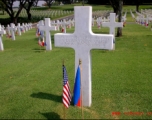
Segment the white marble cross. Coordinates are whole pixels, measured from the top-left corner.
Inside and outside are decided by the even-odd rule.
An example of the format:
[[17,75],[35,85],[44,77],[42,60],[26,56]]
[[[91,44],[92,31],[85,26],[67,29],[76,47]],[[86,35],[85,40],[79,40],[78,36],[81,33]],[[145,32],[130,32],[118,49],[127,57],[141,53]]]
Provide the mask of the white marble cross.
[[51,24],[54,25],[56,26],[56,30],[59,31],[60,23],[60,21],[58,19],[55,24],[55,22]]
[[19,22],[17,26],[18,34],[19,35],[21,36],[21,27]]
[[100,18],[97,18],[96,22],[97,20],[97,26],[100,30],[101,25],[101,21]]
[[64,18],[63,21],[64,22],[59,23],[63,26],[64,30],[64,33],[66,33],[66,26],[70,24],[69,23],[68,24]]
[[118,27],[123,27],[123,22],[115,22],[115,13],[110,13],[110,22],[103,22],[102,25],[104,27],[109,27],[110,29],[110,30],[109,34],[113,34],[115,37],[115,28]]
[[0,51],[3,51],[4,49],[2,39],[1,35],[2,36],[4,34],[6,34],[6,31],[1,28],[1,26],[0,24]]
[[[1,30],[5,30],[5,29],[4,25],[1,25]],[[3,36],[3,34],[0,35]],[[6,30],[5,33],[6,35]]]
[[12,40],[15,40],[15,36],[14,32],[17,30],[14,23],[11,23],[11,26],[7,28],[11,31]]
[[24,23],[22,23],[22,30],[24,34],[25,32],[25,30],[26,28]]
[[112,49],[113,47],[113,35],[101,34],[94,34],[92,31],[92,7],[90,6],[76,6],[74,7],[75,25],[75,31],[73,34],[67,33],[58,33],[54,35],[55,45],[57,47],[69,47],[74,49],[75,51],[75,75],[79,63],[79,59],[83,60],[82,61],[82,76],[81,74],[82,82],[82,93],[83,97],[82,100],[83,106],[91,106],[92,100],[92,92],[91,73],[91,61],[90,50],[93,49]]
[[25,25],[25,30],[28,31],[28,26],[26,22]]
[[39,29],[45,31],[46,40],[45,38],[46,42],[46,50],[52,50],[52,46],[50,32],[52,30],[56,30],[56,27],[55,26],[51,26],[50,22],[50,18],[45,18],[45,25],[42,26],[41,24],[39,27]]
[[10,28],[9,24],[8,24],[6,29],[9,36],[11,35],[11,33],[9,29]]

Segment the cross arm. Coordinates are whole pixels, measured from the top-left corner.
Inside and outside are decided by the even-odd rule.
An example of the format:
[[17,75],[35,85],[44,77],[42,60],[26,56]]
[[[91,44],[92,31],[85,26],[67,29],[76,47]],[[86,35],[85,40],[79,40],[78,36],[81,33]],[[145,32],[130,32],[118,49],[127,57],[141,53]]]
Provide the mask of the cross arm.
[[57,35],[56,33],[54,37],[55,41],[55,46],[60,47],[69,47],[75,49],[79,48],[84,50],[99,49],[107,49],[111,50],[113,47],[113,41],[114,37],[113,35],[101,34],[97,34],[91,33],[90,35],[88,34],[82,36],[75,34],[70,34],[58,33]]
[[55,46],[58,47],[65,47],[74,48],[75,38],[74,40],[73,34],[72,34],[58,33],[54,35],[54,41],[55,39],[54,43],[55,41]]
[[123,22],[118,23],[116,22],[114,23],[115,27],[123,27]]
[[110,26],[109,22],[102,22],[102,26],[105,27],[110,27]]
[[4,30],[0,31],[1,36],[2,34],[6,34],[6,32],[7,31]]

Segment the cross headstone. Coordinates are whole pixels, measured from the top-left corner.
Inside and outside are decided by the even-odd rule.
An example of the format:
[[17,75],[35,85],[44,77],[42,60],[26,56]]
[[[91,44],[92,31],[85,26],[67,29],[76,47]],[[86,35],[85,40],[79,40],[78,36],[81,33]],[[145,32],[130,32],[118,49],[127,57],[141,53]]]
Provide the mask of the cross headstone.
[[92,26],[94,26],[94,21],[95,21],[93,17],[92,18]]
[[[41,38],[44,42],[44,31],[42,30],[40,30],[40,33],[39,40],[41,40]],[[44,20],[40,20],[37,26],[39,30],[39,26],[44,26]]]
[[[5,30],[5,29],[4,25],[1,25],[1,30]],[[3,34],[0,35],[3,36]],[[6,34],[6,31],[5,32]]]
[[56,47],[69,47],[74,49],[75,51],[75,74],[79,63],[79,59],[83,60],[82,61],[82,76],[81,74],[82,81],[82,85],[81,85],[83,97],[82,100],[83,106],[91,106],[92,100],[91,96],[92,92],[91,76],[91,61],[90,50],[93,49],[112,49],[113,47],[113,35],[101,34],[94,34],[91,29],[92,27],[92,7],[90,6],[76,6],[75,8],[74,6],[75,25],[75,31],[73,34],[67,33],[69,34],[63,33],[59,33],[55,34],[54,38]]
[[2,39],[2,35],[7,33],[6,32],[6,31],[2,29],[1,28],[1,24],[0,26],[0,51],[3,51],[4,49]]
[[41,26],[43,25],[39,26],[39,29],[45,31],[45,35],[46,39],[45,38],[46,42],[46,50],[52,50],[52,46],[50,32],[52,30],[56,30],[56,27],[55,26],[51,26],[50,22],[50,18],[45,18],[45,25]]
[[57,19],[56,23],[52,23],[52,25],[56,25],[56,30],[59,31],[60,23],[59,19],[58,21]]
[[25,30],[28,31],[28,26],[26,22],[25,25]]
[[21,27],[19,22],[17,26],[18,34],[19,35],[21,36]]
[[25,32],[25,30],[26,28],[24,23],[22,23],[22,30],[24,34]]
[[10,27],[8,24],[6,29],[9,36],[11,35],[11,33],[9,29]]
[[97,18],[96,22],[97,20],[97,26],[100,30],[101,24],[101,22],[99,18]]
[[30,23],[30,29],[32,29],[32,23]]
[[66,33],[66,26],[70,24],[69,23],[68,24],[64,18],[63,21],[64,22],[59,23],[63,26],[64,30],[64,33]]
[[110,13],[110,22],[103,22],[102,25],[104,27],[109,27],[110,29],[110,30],[109,34],[113,34],[115,37],[115,28],[118,27],[123,27],[123,22],[115,22],[115,13]]
[[15,36],[14,32],[16,31],[16,28],[14,23],[11,23],[11,26],[8,28],[11,32],[12,40],[15,40]]

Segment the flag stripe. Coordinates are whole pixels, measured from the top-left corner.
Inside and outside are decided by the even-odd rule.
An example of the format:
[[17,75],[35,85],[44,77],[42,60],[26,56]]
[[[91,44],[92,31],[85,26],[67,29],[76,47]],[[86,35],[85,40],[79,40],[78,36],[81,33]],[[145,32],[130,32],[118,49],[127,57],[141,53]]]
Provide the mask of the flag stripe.
[[68,108],[70,104],[71,100],[70,86],[69,85],[68,81],[68,77],[65,66],[63,64],[63,95],[62,100],[65,107]]

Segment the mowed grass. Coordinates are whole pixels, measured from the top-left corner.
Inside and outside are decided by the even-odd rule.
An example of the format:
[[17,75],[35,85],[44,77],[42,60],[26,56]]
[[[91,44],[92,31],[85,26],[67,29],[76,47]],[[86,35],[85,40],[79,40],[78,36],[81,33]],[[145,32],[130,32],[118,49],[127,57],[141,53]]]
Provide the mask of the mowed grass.
[[[0,53],[0,85],[1,83],[0,92],[0,119],[63,119],[64,117],[62,98],[62,61],[64,60],[68,75],[71,91],[73,91],[75,73],[74,72],[74,61],[75,53],[72,48],[63,48],[54,46],[54,34],[60,32],[60,31],[51,32],[53,51],[45,51],[45,48],[40,48],[38,45],[38,39],[35,35],[35,28],[21,35],[16,37],[15,42],[3,36],[4,51]],[[148,28],[135,24],[127,23],[126,27],[123,28],[123,36],[119,38],[116,37],[116,47],[114,51],[104,50],[91,50],[92,76],[92,103],[91,107],[84,107],[83,110],[85,119],[152,119],[152,86],[151,88],[152,80],[152,31]],[[81,119],[81,109],[72,105],[66,110],[66,119]],[[109,28],[103,28],[99,29],[95,26],[92,28],[94,33],[99,34],[103,33],[108,34]],[[135,113],[143,112],[143,115],[127,114],[129,115],[123,114],[127,112],[137,112]],[[74,28],[66,30],[69,34],[74,32]],[[114,115],[113,112],[120,112],[120,115]],[[130,15],[127,20],[131,20]],[[86,61],[82,61],[82,63]]]

